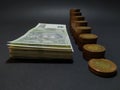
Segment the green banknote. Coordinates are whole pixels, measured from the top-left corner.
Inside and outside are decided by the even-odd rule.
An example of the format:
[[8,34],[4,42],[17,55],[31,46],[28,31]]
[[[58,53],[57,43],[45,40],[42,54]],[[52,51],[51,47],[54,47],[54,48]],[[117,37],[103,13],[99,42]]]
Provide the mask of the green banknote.
[[39,23],[38,25],[30,30],[22,36],[17,39],[13,40],[14,41],[9,41],[9,44],[7,45],[12,46],[17,46],[32,47],[32,46],[35,47],[43,46],[46,47],[44,46],[49,47],[61,47],[72,48],[70,40],[66,29],[66,25],[60,24],[53,24]]
[[60,24],[51,24],[43,23],[39,23],[39,24],[25,33],[25,34],[18,38],[12,41],[9,41],[8,44],[9,51],[10,57],[11,58],[30,59],[49,58],[47,59],[72,59],[72,57],[73,49],[67,32],[66,25]]

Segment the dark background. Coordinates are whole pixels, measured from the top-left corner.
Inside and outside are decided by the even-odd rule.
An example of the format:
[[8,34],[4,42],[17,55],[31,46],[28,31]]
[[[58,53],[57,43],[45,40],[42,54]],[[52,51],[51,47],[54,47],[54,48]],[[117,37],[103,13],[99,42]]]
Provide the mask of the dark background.
[[[120,90],[120,55],[120,44],[119,40],[120,36],[120,2],[117,0],[58,0],[44,0],[34,1],[36,0],[24,1],[5,0],[0,2],[0,90]],[[50,23],[58,23],[66,24],[71,40],[74,50],[73,59],[73,63],[6,63],[9,58],[9,54],[7,46],[7,41],[13,40],[24,34],[27,31],[38,24],[39,22]],[[94,33],[98,35],[99,36],[98,43],[105,46],[107,50],[106,53],[106,58],[110,59],[118,65],[118,72],[116,76],[109,78],[105,78],[97,76],[92,73],[88,70],[87,62],[83,59],[82,54],[77,48],[72,37],[71,36],[69,30],[69,9],[71,8],[80,8],[83,15],[89,23],[89,24],[93,29],[92,33]]]

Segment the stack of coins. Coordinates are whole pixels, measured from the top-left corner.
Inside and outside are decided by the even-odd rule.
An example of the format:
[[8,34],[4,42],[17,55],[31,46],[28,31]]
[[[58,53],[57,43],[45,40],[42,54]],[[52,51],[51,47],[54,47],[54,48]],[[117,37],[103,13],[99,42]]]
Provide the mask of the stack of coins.
[[96,44],[97,42],[98,36],[95,34],[80,34],[78,40],[77,41],[79,49],[82,50],[83,49],[83,45],[88,44]]
[[73,36],[74,38],[77,34],[75,30],[77,29],[75,28],[86,27],[87,27],[88,23],[88,22],[84,20],[85,21],[74,21],[72,24],[72,32],[74,33]]
[[76,9],[72,8],[74,9],[70,9],[70,29],[72,33],[72,24],[73,20],[78,20],[73,17],[79,16],[83,15],[80,13],[80,9]]
[[70,9],[70,28],[72,36],[73,34],[73,33],[76,27],[81,26],[87,26],[87,20],[86,22],[84,16],[83,18],[81,11],[80,13],[80,9]]
[[86,19],[82,16],[72,16],[71,19],[72,20],[71,23],[72,26],[72,23],[75,24],[72,22],[76,21],[82,21]]
[[88,22],[84,20],[85,21],[74,21],[72,26],[74,30],[75,29],[77,28],[75,27],[87,26],[88,24]]
[[85,26],[87,27],[78,27],[74,30],[73,35],[74,38],[76,43],[78,44],[77,40],[78,42],[79,40],[79,36],[80,34],[84,34],[91,33],[91,29],[92,31],[91,27]]
[[70,9],[70,27],[71,35],[72,33],[74,40],[75,38],[75,43],[79,37],[80,34],[85,33],[91,33],[92,28],[88,26],[88,22],[86,21],[84,16],[82,16],[82,12],[81,14],[80,9]]
[[117,65],[110,60],[106,59],[105,60],[105,55],[106,49],[103,45],[97,44],[98,36],[99,35],[93,34],[92,33],[92,29],[89,25],[88,27],[88,22],[86,21],[84,16],[82,16],[82,12],[81,14],[80,9],[70,9],[70,30],[73,37],[75,41],[78,46],[79,50],[81,50],[83,54],[84,59],[88,61],[88,66],[90,71],[97,75],[107,77],[115,75],[117,71]]
[[70,9],[70,15],[74,12],[80,12],[80,9],[75,8],[71,8],[73,9]]
[[85,44],[83,47],[83,57],[87,60],[89,60],[93,58],[104,58],[105,57],[104,54],[105,56],[105,51],[106,51],[104,47],[104,46],[97,44]]
[[[71,24],[74,19],[74,17],[83,15],[80,13],[82,12],[71,12],[70,20],[71,22]],[[82,16],[81,19],[83,18]]]
[[81,9],[70,9],[70,22],[72,19],[71,18],[74,16],[80,16],[81,15],[80,10]]

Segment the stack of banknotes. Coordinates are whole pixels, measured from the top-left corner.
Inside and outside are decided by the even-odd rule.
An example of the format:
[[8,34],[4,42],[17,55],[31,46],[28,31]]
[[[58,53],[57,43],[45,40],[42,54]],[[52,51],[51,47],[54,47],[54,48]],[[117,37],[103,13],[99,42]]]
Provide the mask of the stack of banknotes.
[[51,24],[43,23],[39,23],[38,25],[28,31],[22,36],[12,41],[10,41],[9,40],[8,45],[10,56],[10,58],[28,59],[39,59],[43,58],[48,59],[72,59],[72,57],[73,49],[67,32],[66,25],[60,24]]

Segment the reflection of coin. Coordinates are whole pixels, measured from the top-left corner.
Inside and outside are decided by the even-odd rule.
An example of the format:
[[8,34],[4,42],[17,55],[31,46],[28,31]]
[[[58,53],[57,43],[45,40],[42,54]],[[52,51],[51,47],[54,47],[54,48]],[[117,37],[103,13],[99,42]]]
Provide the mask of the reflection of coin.
[[88,66],[90,70],[91,71],[96,74],[102,76],[107,77],[112,76],[117,72],[117,68],[116,64],[111,61],[112,60],[104,59],[92,59],[88,61]]

